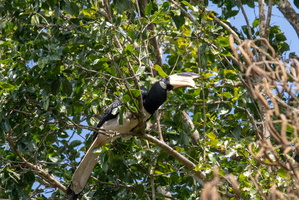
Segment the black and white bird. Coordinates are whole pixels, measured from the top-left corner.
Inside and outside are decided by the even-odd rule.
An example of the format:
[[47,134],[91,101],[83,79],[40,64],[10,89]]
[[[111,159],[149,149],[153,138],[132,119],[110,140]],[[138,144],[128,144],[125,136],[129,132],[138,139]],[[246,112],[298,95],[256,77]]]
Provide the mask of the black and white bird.
[[[198,74],[191,72],[184,72],[182,73],[174,74],[167,77],[155,83],[149,91],[141,90],[142,97],[143,101],[143,105],[144,121],[147,121],[162,104],[166,101],[167,97],[167,92],[176,88],[183,87],[194,87],[195,85],[194,78],[198,78],[200,76]],[[74,173],[70,184],[67,189],[67,194],[69,195],[69,199],[76,200],[84,188],[98,160],[99,154],[100,153],[94,152],[95,149],[100,147],[111,141],[112,138],[106,135],[102,134],[96,134],[95,139],[83,158],[80,164]],[[106,110],[104,114],[97,125],[100,129],[114,131],[121,133],[126,133],[132,131],[139,126],[139,119],[130,111],[124,112],[122,117],[120,114],[118,107],[123,103],[119,100],[115,100]],[[122,118],[122,123],[120,123],[120,116]]]

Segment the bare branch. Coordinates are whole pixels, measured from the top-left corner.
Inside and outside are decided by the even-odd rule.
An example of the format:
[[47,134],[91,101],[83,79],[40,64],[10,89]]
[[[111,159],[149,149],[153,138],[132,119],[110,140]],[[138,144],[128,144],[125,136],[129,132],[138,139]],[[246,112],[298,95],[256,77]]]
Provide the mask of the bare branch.
[[[257,39],[259,40],[245,41],[237,47],[230,45],[235,56],[244,59],[236,62],[245,72],[246,80],[246,86],[254,99],[258,102],[261,115],[260,119],[251,119],[255,122],[257,131],[262,133],[255,143],[251,143],[248,147],[249,152],[257,162],[274,170],[281,169],[285,170],[288,175],[284,180],[293,186],[286,187],[289,195],[291,192],[295,200],[299,197],[298,189],[299,187],[299,175],[297,170],[299,163],[294,158],[299,155],[298,150],[299,144],[298,135],[299,119],[299,100],[298,96],[299,82],[299,61],[295,59],[285,61],[276,58],[274,50],[266,39]],[[260,195],[263,199],[267,199],[266,193],[260,188],[259,184],[260,174],[250,176],[250,178],[257,189]],[[277,196],[283,199],[288,199],[277,187],[273,186],[271,192],[268,196],[275,198]],[[259,52],[257,57],[253,51]],[[258,47],[256,41],[260,42]]]

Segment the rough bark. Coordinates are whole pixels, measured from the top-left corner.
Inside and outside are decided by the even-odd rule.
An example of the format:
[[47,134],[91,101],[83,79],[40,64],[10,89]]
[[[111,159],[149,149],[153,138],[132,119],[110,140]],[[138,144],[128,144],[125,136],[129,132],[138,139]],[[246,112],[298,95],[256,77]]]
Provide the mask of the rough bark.
[[277,1],[278,8],[282,13],[284,16],[289,22],[292,25],[296,32],[298,37],[299,37],[299,13],[296,13],[296,12],[289,1],[290,0],[284,0],[282,1]]

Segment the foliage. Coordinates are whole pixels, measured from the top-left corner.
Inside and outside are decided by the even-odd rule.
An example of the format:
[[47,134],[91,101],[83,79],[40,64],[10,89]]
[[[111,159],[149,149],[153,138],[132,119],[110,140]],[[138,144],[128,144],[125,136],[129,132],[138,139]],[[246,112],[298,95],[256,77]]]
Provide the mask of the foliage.
[[[271,137],[276,149],[275,160],[264,160],[263,147],[264,135],[260,133],[265,127],[261,102],[248,87],[250,76],[245,76],[248,64],[244,54],[237,56],[240,52],[231,50],[230,35],[235,39],[235,46],[243,44],[237,41],[262,37],[259,17],[250,24],[245,24],[242,31],[228,23],[229,18],[236,15],[241,5],[254,7],[255,1],[136,1],[124,0],[84,1],[54,0],[32,1],[13,1],[0,2],[1,27],[0,32],[0,140],[1,144],[0,173],[0,197],[12,199],[46,198],[65,199],[65,188],[71,180],[72,174],[91,142],[90,136],[98,119],[106,107],[116,98],[122,98],[128,108],[138,113],[138,101],[134,100],[140,87],[148,87],[160,77],[179,72],[192,71],[201,75],[196,89],[179,89],[169,94],[167,101],[149,123],[150,134],[158,138],[159,132],[163,132],[163,138],[166,144],[195,164],[194,170],[204,174],[203,183],[218,179],[218,185],[206,185],[217,188],[217,195],[222,198],[240,199],[258,199],[282,193],[283,198],[288,199],[289,185],[293,184],[298,187],[298,171],[276,165],[269,170],[269,162],[281,161],[285,163],[290,152],[288,148],[278,148],[280,143]],[[207,190],[194,174],[181,162],[155,143],[140,136],[128,140],[118,139],[100,149],[101,153],[100,159],[86,188],[82,194],[85,198],[122,199],[161,199],[168,197],[179,199],[194,199],[211,194],[202,192]],[[268,42],[278,55],[274,55],[275,59],[289,49],[286,38],[279,26],[269,26]],[[274,124],[276,131],[286,130],[291,143],[297,150],[296,125]],[[216,12],[204,9],[209,4],[215,4],[222,8],[222,16],[217,16]],[[297,101],[297,94],[290,93],[282,101]],[[293,162],[298,163],[298,152],[294,151]],[[259,62],[259,54],[253,51],[255,61]],[[199,140],[193,141],[196,130],[200,136]],[[188,113],[190,122],[184,118],[182,111]],[[266,99],[271,109],[274,104]],[[275,72],[276,66],[269,65]],[[255,44],[262,46],[262,42]]]

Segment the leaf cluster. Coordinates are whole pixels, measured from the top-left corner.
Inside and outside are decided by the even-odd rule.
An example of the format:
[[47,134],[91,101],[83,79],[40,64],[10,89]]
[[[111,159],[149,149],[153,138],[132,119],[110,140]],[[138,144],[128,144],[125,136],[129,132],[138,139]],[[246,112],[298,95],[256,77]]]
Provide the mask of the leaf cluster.
[[[91,142],[91,134],[105,108],[117,97],[124,101],[124,108],[140,114],[140,87],[148,88],[161,77],[180,72],[194,72],[200,74],[196,89],[181,88],[168,93],[168,99],[158,112],[149,122],[147,131],[194,164],[194,170],[205,175],[201,183],[191,170],[157,144],[141,137],[133,137],[128,140],[118,139],[100,149],[101,153],[99,162],[82,194],[83,198],[124,199],[196,199],[203,195],[204,184],[220,175],[222,183],[217,186],[221,198],[241,199],[258,199],[262,196],[258,189],[262,189],[264,194],[268,194],[274,180],[280,191],[286,191],[287,185],[292,182],[287,171],[281,168],[267,173],[267,166],[257,161],[253,153],[261,150],[258,144],[262,118],[259,103],[249,90],[242,67],[246,60],[245,55],[237,59],[241,64],[236,63],[236,57],[231,50],[230,34],[234,33],[239,39],[259,37],[258,19],[253,21],[251,35],[248,31],[248,26],[239,32],[228,23],[228,19],[238,14],[238,1],[183,1],[107,1],[76,1],[64,0],[18,1],[0,2],[0,132],[0,198],[19,199],[65,199],[65,188],[70,181],[73,173]],[[269,41],[278,54],[288,50],[285,37],[279,27],[271,26],[269,34]],[[218,18],[217,13],[204,9],[210,2],[223,8],[222,16]],[[255,1],[240,1],[244,5],[254,7]],[[237,189],[230,178],[232,177],[240,184]],[[253,144],[251,153],[248,148],[249,144]],[[260,185],[257,189],[256,182]]]

